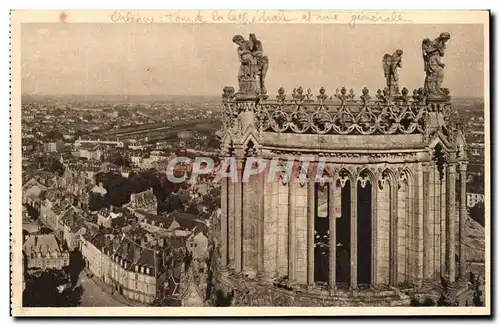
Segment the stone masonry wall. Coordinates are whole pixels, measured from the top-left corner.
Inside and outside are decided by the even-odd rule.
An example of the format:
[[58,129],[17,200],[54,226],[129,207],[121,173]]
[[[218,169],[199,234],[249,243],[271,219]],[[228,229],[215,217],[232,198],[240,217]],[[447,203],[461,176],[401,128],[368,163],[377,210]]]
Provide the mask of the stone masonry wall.
[[296,190],[295,208],[296,212],[296,280],[298,283],[305,284],[307,283],[307,184],[301,185],[297,183]]
[[277,236],[277,229],[278,201],[278,190],[276,182],[264,182],[264,209],[265,213],[263,217],[264,221],[264,269],[266,278],[274,278],[276,275],[276,264],[277,242],[276,240]]
[[284,184],[278,180],[278,210],[277,233],[277,241],[278,245],[277,256],[277,263],[278,277],[288,275],[288,194],[289,188],[288,184]]
[[407,267],[406,260],[407,252],[408,240],[406,236],[407,224],[407,199],[408,185],[401,182],[397,194],[397,283],[404,282],[407,276]]

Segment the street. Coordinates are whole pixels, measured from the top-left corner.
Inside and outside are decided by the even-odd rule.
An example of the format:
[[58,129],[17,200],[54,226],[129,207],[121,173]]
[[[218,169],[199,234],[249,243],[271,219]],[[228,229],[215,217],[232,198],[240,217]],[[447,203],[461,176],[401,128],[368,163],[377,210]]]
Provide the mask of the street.
[[126,305],[116,300],[110,295],[102,290],[99,286],[86,276],[86,272],[81,272],[79,282],[81,284],[84,290],[81,299],[81,307],[101,307],[120,306],[124,306]]

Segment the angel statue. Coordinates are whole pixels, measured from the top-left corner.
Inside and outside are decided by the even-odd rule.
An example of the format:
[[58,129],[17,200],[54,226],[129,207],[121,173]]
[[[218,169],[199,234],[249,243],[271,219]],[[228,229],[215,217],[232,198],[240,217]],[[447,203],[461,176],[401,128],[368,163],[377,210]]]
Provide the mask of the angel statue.
[[443,97],[447,96],[446,90],[441,88],[444,77],[444,70],[445,64],[440,60],[444,55],[444,51],[446,47],[445,43],[450,39],[450,34],[447,32],[443,32],[432,42],[428,37],[422,41],[422,54],[424,62],[424,69],[426,73],[424,88],[428,96],[433,97]]
[[390,96],[396,96],[400,95],[399,84],[398,68],[402,68],[402,59],[403,51],[399,49],[392,55],[386,53],[383,58],[383,63],[384,73],[386,80],[386,85],[389,90]]
[[252,54],[256,59],[260,75],[260,82],[261,94],[268,94],[265,86],[265,78],[267,73],[268,67],[269,62],[268,57],[263,55],[263,47],[261,41],[257,39],[255,34],[251,33],[249,36],[249,43]]
[[251,94],[266,94],[267,92],[265,85],[265,78],[267,71],[269,62],[267,57],[263,55],[263,47],[261,42],[256,38],[255,34],[249,34],[249,40],[245,40],[243,36],[239,35],[234,36],[232,40],[238,46],[237,51],[239,60],[241,65],[240,66],[238,74],[238,80],[240,88],[238,93]]

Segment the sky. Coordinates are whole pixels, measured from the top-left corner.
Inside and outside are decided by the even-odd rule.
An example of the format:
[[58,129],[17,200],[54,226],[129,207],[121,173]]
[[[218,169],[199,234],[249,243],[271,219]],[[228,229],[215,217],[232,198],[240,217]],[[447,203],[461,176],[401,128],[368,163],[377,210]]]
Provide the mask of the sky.
[[422,86],[425,75],[420,45],[424,38],[434,39],[444,30],[451,34],[443,60],[446,65],[443,87],[449,88],[453,97],[482,97],[484,88],[484,37],[482,25],[465,24],[441,25],[358,25],[354,28],[343,24],[260,24],[250,25],[228,24],[166,24],[46,23],[41,24],[22,24],[21,34],[22,93],[46,95],[63,94],[94,95],[220,95],[224,86],[237,86],[238,59],[232,37],[238,33],[247,38],[249,33],[255,33],[262,42],[270,63],[266,83],[269,94],[276,94],[279,87],[284,87],[290,94],[292,89],[299,86],[316,91],[323,86],[330,95],[339,87],[353,88],[358,95],[366,85],[373,94],[385,85],[381,57],[398,49],[404,50],[402,67],[399,71],[400,86],[412,90]]

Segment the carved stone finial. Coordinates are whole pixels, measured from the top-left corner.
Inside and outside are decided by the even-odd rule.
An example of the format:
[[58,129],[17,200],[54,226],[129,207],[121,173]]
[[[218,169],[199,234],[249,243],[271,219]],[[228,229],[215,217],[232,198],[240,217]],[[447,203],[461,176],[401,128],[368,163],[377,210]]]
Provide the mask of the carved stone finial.
[[390,103],[392,99],[389,88],[387,87],[386,87],[382,90],[378,89],[377,91],[376,98],[381,102],[386,103]]
[[426,100],[426,92],[424,88],[414,89],[412,97],[415,102],[420,103],[424,103]]
[[312,101],[313,94],[310,88],[308,88],[306,92],[305,97],[307,102],[312,102],[313,100]]
[[365,86],[362,90],[362,95],[360,97],[364,104],[368,104],[366,103],[370,100],[371,96],[369,94],[369,89],[366,87]]
[[445,64],[440,60],[444,55],[444,51],[446,48],[446,43],[451,37],[450,33],[444,32],[439,35],[439,37],[432,41],[428,38],[423,39],[421,47],[424,64],[424,70],[426,73],[424,88],[430,100],[449,100],[449,92],[441,88],[444,77],[444,72]]
[[229,100],[230,99],[233,97],[234,97],[235,89],[233,88],[235,87],[227,86],[223,88],[223,93],[222,95],[223,99]]
[[277,102],[282,103],[284,102],[286,98],[285,91],[283,87],[281,87],[278,89]]
[[303,93],[303,89],[300,85],[298,88],[294,88],[292,93],[292,97],[297,103],[301,103],[304,100],[305,96]]
[[342,87],[339,92],[339,89],[336,89],[334,96],[341,100],[343,103],[347,101],[350,101],[354,99],[354,91],[351,89],[348,95],[347,93],[347,89],[344,87]]
[[326,89],[323,87],[322,86],[319,90],[319,95],[317,97],[319,101],[321,104],[328,99],[328,96],[326,94]]
[[347,97],[349,101],[353,101],[355,97],[355,94],[353,89],[351,88],[349,91],[349,95],[348,93]]
[[404,88],[401,91],[401,101],[405,104],[407,104],[409,100],[408,92],[409,94],[409,92],[407,88],[406,87],[402,87]]

